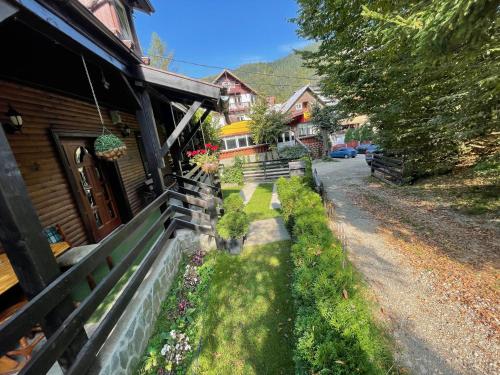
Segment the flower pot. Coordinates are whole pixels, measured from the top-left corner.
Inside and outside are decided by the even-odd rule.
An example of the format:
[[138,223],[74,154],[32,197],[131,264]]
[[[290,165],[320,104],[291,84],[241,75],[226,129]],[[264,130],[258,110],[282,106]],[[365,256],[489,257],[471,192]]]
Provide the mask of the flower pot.
[[219,167],[219,164],[216,162],[212,162],[210,163],[206,163],[201,166],[201,168],[205,173],[212,174],[217,172]]
[[231,239],[225,241],[225,247],[228,251],[230,254],[237,255],[241,253],[243,247],[244,239],[244,238],[239,239],[235,238],[231,238]]
[[99,151],[101,152],[96,151],[96,156],[102,159],[109,160],[107,161],[112,161],[117,160],[126,153],[126,146],[125,145],[118,147],[114,148],[104,151]]

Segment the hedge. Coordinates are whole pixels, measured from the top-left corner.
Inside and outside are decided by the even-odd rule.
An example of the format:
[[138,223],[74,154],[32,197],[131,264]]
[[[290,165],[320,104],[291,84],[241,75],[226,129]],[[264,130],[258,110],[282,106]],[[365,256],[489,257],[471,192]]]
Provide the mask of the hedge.
[[362,285],[354,270],[345,257],[339,242],[333,235],[328,225],[328,220],[320,196],[313,191],[305,178],[293,177],[289,179],[280,178],[277,183],[279,197],[281,201],[283,217],[293,236],[292,256],[294,267],[292,284],[297,313],[294,330],[296,345],[294,358],[297,374],[387,374],[392,362],[389,342],[372,317],[372,310],[364,295]]

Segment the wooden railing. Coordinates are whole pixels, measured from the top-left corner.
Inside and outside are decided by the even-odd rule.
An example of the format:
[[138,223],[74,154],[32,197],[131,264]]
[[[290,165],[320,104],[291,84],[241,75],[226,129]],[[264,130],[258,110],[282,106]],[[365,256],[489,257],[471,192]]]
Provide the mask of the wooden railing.
[[[117,299],[91,336],[84,343],[74,361],[65,373],[73,375],[85,373],[92,365],[97,353],[128,305],[131,299],[153,264],[170,240],[176,229],[181,228],[191,229],[211,236],[215,236],[215,226],[217,219],[216,204],[214,196],[201,198],[171,190],[167,190],[144,209],[128,223],[119,228],[99,244],[97,248],[80,262],[62,274],[40,293],[24,306],[11,318],[0,326],[0,356],[14,349],[21,338],[25,336],[36,325],[41,323],[49,313],[55,309],[63,299],[70,295],[73,288],[98,267],[103,264],[117,246],[138,234],[138,239],[129,251],[65,320],[40,348],[22,370],[19,374],[45,374],[63,354],[92,315],[117,283],[138,259],[151,239],[157,238],[148,251]],[[169,204],[171,198],[186,203],[190,207],[182,207]],[[199,219],[203,224],[196,224],[183,218]],[[152,226],[147,219],[153,216],[158,216]],[[182,218],[175,215],[181,213]]]
[[390,157],[379,154],[373,154],[373,158],[371,164],[371,175],[386,182],[393,184],[401,185],[405,182],[404,169],[404,163],[402,159],[394,157]]

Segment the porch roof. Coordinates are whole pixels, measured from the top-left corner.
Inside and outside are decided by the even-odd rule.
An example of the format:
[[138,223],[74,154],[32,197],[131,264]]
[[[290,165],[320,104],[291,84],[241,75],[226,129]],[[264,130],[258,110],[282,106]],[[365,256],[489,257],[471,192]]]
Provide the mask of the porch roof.
[[168,92],[166,96],[182,104],[192,104],[188,101],[196,100],[203,101],[203,107],[213,110],[218,110],[222,87],[196,79],[159,69],[146,65],[141,64],[138,71],[139,78],[150,84]]

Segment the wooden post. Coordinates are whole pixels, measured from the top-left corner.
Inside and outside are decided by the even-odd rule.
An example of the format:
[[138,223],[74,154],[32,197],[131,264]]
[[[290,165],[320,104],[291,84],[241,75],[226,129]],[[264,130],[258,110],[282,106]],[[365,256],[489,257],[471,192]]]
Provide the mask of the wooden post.
[[161,195],[165,189],[165,186],[161,170],[165,166],[163,158],[160,153],[160,143],[150,97],[148,93],[145,89],[140,89],[137,95],[141,103],[142,108],[137,111],[137,117],[140,125],[141,133],[145,151],[153,181],[154,190],[157,196]]
[[209,214],[211,227],[213,231],[216,244],[216,248],[219,250],[222,249],[222,245],[221,240],[217,233],[217,224],[218,218],[216,202],[215,198],[212,195],[208,200],[208,204],[207,213]]
[[[32,299],[60,275],[60,270],[46,238],[36,212],[29,197],[28,192],[12,151],[2,127],[0,127],[0,187],[0,240],[22,288],[28,299]],[[68,297],[46,317],[44,321],[40,323],[45,334],[48,338],[58,329],[65,319],[74,309],[73,301]],[[72,362],[87,339],[82,327],[81,331],[60,360],[61,367],[67,368]]]

